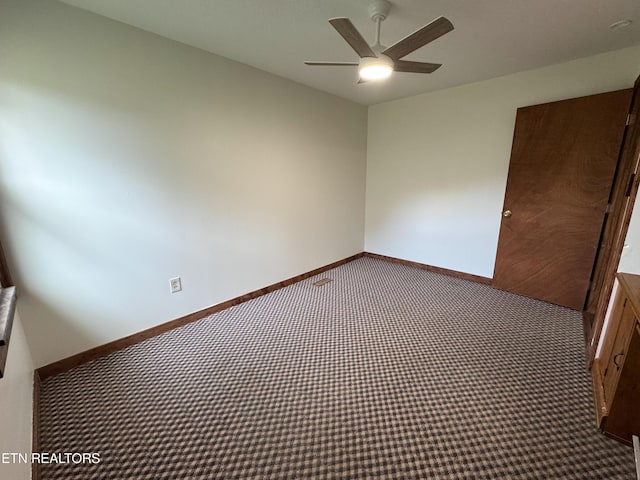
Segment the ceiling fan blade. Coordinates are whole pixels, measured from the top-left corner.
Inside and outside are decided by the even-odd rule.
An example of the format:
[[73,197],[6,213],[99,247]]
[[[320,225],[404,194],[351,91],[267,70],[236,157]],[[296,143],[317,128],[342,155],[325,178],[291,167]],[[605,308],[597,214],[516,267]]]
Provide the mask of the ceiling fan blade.
[[360,57],[376,57],[375,53],[368,44],[352,23],[348,18],[336,18],[328,20],[330,23]]
[[399,72],[422,73],[431,73],[438,69],[443,64],[433,63],[417,62],[402,60],[396,60],[394,63],[394,71]]
[[440,17],[391,46],[381,53],[385,54],[394,60],[396,60],[403,57],[423,46],[433,41],[454,29],[453,25],[449,20],[444,17]]
[[312,61],[307,61],[303,62],[307,65],[314,66],[357,66],[360,65],[356,62],[332,62]]

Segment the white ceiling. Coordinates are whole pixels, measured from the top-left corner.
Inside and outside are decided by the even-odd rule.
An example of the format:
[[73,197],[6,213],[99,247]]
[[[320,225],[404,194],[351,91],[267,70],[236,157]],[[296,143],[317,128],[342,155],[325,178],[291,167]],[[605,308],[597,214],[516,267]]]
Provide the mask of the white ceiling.
[[[368,0],[61,0],[67,3],[258,68],[315,88],[368,105],[547,65],[634,45],[640,44],[640,0],[392,0],[392,10],[382,26],[382,43],[389,46],[439,16],[449,17],[456,29],[404,58],[410,60],[443,63],[443,67],[431,74],[396,73],[384,83],[356,84],[357,71],[347,67],[310,67],[303,64],[303,60],[357,61],[357,56],[326,20],[335,17],[348,17],[370,43],[374,43],[375,25],[368,16]],[[632,26],[617,30],[608,29],[609,25],[621,19],[634,19]]]

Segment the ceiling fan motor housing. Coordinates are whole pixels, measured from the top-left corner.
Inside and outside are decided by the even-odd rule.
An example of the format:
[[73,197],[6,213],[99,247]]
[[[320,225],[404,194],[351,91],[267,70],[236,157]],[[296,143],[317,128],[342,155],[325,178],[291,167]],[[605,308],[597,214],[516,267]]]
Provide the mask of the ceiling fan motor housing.
[[389,12],[391,7],[391,3],[387,0],[373,0],[370,4],[368,9],[371,18],[374,22],[378,20],[382,21],[386,18]]

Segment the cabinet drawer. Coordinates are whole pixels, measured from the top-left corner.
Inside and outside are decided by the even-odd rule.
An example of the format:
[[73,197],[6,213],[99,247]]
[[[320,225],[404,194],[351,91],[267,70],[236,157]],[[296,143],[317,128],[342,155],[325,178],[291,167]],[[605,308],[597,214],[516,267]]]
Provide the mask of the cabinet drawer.
[[604,370],[602,376],[605,401],[608,405],[613,398],[623,365],[626,357],[631,337],[635,328],[636,318],[630,303],[631,302],[625,301],[618,329],[609,358],[604,360],[606,361]]
[[604,423],[603,429],[604,433],[625,443],[631,444],[633,435],[640,435],[640,391],[640,383],[639,379],[640,369],[640,328],[635,325],[625,356],[624,367],[621,371],[617,384],[614,398],[612,399],[608,415]]

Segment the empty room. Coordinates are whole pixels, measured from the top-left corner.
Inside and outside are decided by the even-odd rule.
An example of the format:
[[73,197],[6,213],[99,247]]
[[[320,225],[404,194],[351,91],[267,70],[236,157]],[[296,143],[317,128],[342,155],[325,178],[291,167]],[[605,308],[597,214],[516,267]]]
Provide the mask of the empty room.
[[640,178],[640,4],[635,0],[569,2],[404,0],[0,0],[0,480],[333,479],[640,479],[640,213],[634,210]]

